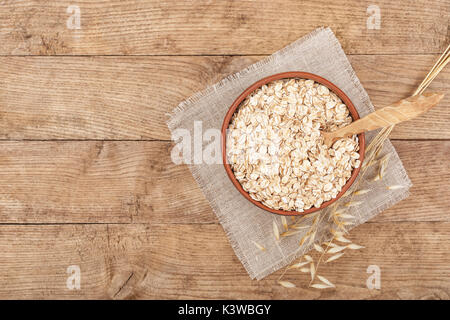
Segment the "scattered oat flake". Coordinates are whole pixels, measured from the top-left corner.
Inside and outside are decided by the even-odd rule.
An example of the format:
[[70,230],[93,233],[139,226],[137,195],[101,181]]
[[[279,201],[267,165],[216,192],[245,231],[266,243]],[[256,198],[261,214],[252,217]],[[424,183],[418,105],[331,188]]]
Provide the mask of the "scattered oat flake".
[[308,255],[304,255],[305,260],[306,260],[310,262],[314,261],[313,260],[313,258],[312,257]]
[[278,227],[275,222],[274,220],[273,222],[273,232],[276,239],[279,240],[280,238],[279,229],[278,231]]
[[318,275],[317,274],[317,278],[321,280],[324,283],[330,287],[335,287],[335,285],[329,281],[329,280],[322,276]]
[[391,186],[387,186],[387,189],[390,190],[394,190],[398,189],[405,188],[405,186],[399,185],[393,185]]
[[347,248],[354,250],[365,248],[366,247],[362,246],[352,243],[352,244],[347,245]]
[[266,248],[254,241],[252,241],[255,246],[262,251],[265,251],[266,249]]
[[327,258],[326,263],[339,259],[340,257],[344,255],[345,252],[341,252],[341,253],[336,254],[332,256],[328,259]]
[[300,268],[300,271],[304,273],[309,273],[310,272],[310,268],[308,268],[302,267],[304,268]]
[[278,283],[282,286],[286,288],[292,288],[297,287],[294,284],[288,281],[278,281]]

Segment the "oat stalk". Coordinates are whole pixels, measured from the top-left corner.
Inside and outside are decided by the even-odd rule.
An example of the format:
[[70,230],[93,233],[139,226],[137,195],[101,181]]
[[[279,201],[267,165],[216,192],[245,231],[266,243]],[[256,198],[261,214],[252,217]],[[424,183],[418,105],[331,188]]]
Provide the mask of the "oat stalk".
[[[311,263],[314,270],[310,268],[311,274],[311,280],[308,287],[312,287],[320,289],[328,288],[334,285],[325,278],[318,276],[321,281],[326,284],[312,284],[316,276],[320,265],[324,258],[325,254],[329,253],[329,247],[337,248],[333,241],[338,241],[348,243],[343,249],[339,251],[327,260],[330,262],[337,259],[343,255],[345,249],[355,250],[365,248],[362,246],[355,244],[343,237],[342,232],[347,232],[344,227],[343,222],[338,219],[342,217],[342,211],[336,210],[338,201],[332,208],[332,211],[326,211],[326,213],[330,213],[328,218],[333,217],[333,222],[340,231],[335,231],[331,229],[333,236],[331,240],[326,243],[326,248],[324,249],[320,246],[314,243],[314,248],[321,254],[316,265],[311,261],[302,262],[301,265]],[[361,167],[360,177],[352,187],[351,190],[359,190],[344,194],[344,198],[351,194],[350,200],[346,204],[353,204],[347,206],[354,206],[353,196],[367,193],[357,189],[367,172],[368,168],[376,162],[375,160],[379,155],[387,138],[388,138],[394,127],[394,125],[380,129],[380,131],[371,142],[366,149],[366,158]],[[450,61],[450,44],[418,87],[412,95],[422,94],[434,79]],[[381,180],[387,166],[387,162],[389,158],[389,154],[378,160],[380,164],[378,171],[377,180]],[[305,215],[292,224],[288,229],[299,227],[302,222],[306,219]],[[313,229],[318,230],[316,224],[318,219],[317,218],[306,235],[314,233]],[[403,186],[396,185],[392,186],[387,186],[388,191],[403,188]],[[277,280],[281,279],[289,268],[288,266]],[[320,217],[320,222],[324,219],[325,213]],[[334,253],[336,250],[332,250]]]

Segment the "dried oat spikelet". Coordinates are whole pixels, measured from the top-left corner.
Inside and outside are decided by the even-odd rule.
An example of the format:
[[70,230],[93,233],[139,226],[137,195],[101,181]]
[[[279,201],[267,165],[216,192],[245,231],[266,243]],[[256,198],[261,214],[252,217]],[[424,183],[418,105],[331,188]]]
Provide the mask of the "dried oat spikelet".
[[317,275],[317,278],[321,281],[326,285],[329,287],[335,287],[335,285],[329,281],[329,280],[324,277],[320,275]]
[[299,243],[300,248],[301,247],[309,237],[309,235],[307,234],[303,237],[302,238]]
[[314,243],[314,248],[317,252],[322,253],[324,253],[325,252],[323,248],[319,245],[316,243]]
[[318,289],[326,289],[331,288],[333,287],[328,285],[322,284],[318,283],[320,284],[312,284],[311,287]]
[[358,206],[364,202],[361,201],[352,201],[345,203],[344,206],[349,207],[353,207]]
[[332,256],[326,260],[326,263],[329,263],[330,262],[338,259],[344,255],[344,252],[343,252],[336,254]]
[[282,286],[286,288],[292,288],[296,287],[292,282],[286,281],[278,281],[278,283]]
[[273,221],[273,232],[276,239],[277,240],[281,239],[280,238],[280,235],[277,224],[276,225],[275,221]]
[[390,186],[385,187],[389,190],[395,190],[405,188],[405,186],[399,185],[394,185]]
[[311,282],[312,281],[313,281],[315,276],[316,270],[314,263],[311,262],[310,267]]
[[288,227],[287,221],[285,216],[282,216],[281,218],[282,224],[286,232],[287,231],[288,231],[289,228]]
[[313,232],[310,236],[308,243],[309,246],[312,245],[315,239],[316,233],[317,235],[317,230]]
[[327,253],[331,254],[340,252],[346,249],[348,247],[344,246],[336,246],[334,247],[329,249],[326,253]]
[[303,261],[305,262],[300,262],[292,265],[287,268],[289,269],[297,269],[302,267],[310,263],[309,261]]
[[295,230],[291,230],[284,232],[279,236],[283,237],[287,237],[301,233],[301,231]]
[[294,226],[291,228],[298,230],[307,229],[311,228],[311,225],[306,225],[304,226]]
[[332,229],[331,229],[330,232],[333,236],[337,238],[337,237],[341,237],[345,234],[341,231],[336,230]]
[[348,245],[347,244],[347,248],[354,250],[356,250],[361,249],[366,247],[358,245],[353,243],[352,243]]
[[345,219],[354,219],[355,217],[353,215],[347,214],[338,214],[337,217]]
[[266,251],[266,248],[254,241],[252,241],[255,246],[260,250],[262,251]]
[[353,193],[353,195],[360,195],[365,194],[371,191],[368,189],[361,189],[363,190],[358,190]]
[[335,238],[337,239],[336,240],[340,242],[347,243],[351,243],[351,241],[347,239],[343,236],[339,236]]

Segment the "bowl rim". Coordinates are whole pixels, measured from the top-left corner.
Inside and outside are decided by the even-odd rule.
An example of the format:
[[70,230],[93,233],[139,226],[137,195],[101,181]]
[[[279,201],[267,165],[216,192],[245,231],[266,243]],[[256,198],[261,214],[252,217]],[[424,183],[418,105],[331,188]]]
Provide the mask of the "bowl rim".
[[298,78],[312,80],[325,86],[338,96],[348,108],[354,122],[360,118],[358,113],[354,105],[348,96],[340,89],[330,81],[318,75],[306,72],[298,71],[290,71],[274,74],[266,77],[259,80],[250,86],[239,95],[232,104],[225,116],[222,127],[221,134],[221,147],[223,164],[226,172],[232,183],[245,198],[258,207],[272,213],[287,216],[301,216],[321,210],[329,206],[342,197],[342,196],[351,186],[356,179],[360,171],[364,159],[365,147],[365,137],[364,133],[358,134],[359,148],[359,152],[361,164],[358,168],[353,169],[352,175],[335,198],[323,203],[319,208],[313,207],[302,212],[296,211],[288,211],[269,208],[260,202],[253,199],[250,196],[243,188],[234,175],[227,159],[226,152],[226,132],[232,117],[236,110],[244,99],[254,91],[267,83],[277,80],[291,78]]

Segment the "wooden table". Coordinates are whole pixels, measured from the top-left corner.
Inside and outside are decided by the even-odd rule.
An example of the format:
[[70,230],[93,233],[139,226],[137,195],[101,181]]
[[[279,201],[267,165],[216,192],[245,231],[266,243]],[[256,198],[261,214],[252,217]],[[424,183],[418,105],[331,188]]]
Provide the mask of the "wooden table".
[[[170,135],[165,123],[168,113],[183,99],[281,48],[321,25],[331,26],[376,107],[380,107],[411,94],[427,73],[450,40],[449,22],[450,2],[446,0],[416,1],[368,1],[346,0],[339,3],[327,0],[305,1],[187,1],[89,0],[44,2],[35,0],[12,1],[2,0],[0,7],[0,298],[104,298],[125,299],[132,298],[329,299],[333,298],[368,299],[391,298],[450,299],[450,191],[448,187],[450,175],[450,67],[443,71],[432,84],[430,88],[448,93],[442,103],[424,116],[396,127],[391,137],[413,183],[410,197],[351,232],[350,238],[367,248],[352,252],[321,270],[338,288],[330,290],[307,289],[308,275],[290,271],[284,279],[297,283],[297,288],[287,289],[275,284],[279,272],[259,281],[252,281],[234,254],[222,229],[186,166],[172,164]],[[381,290],[369,290],[366,286],[368,265],[378,265],[381,270]],[[380,7],[381,29],[368,29],[367,20],[372,13],[368,8],[372,3]],[[67,284],[69,266],[79,266],[81,275],[80,289]],[[80,7],[80,30],[76,24],[76,11],[71,5]]]

